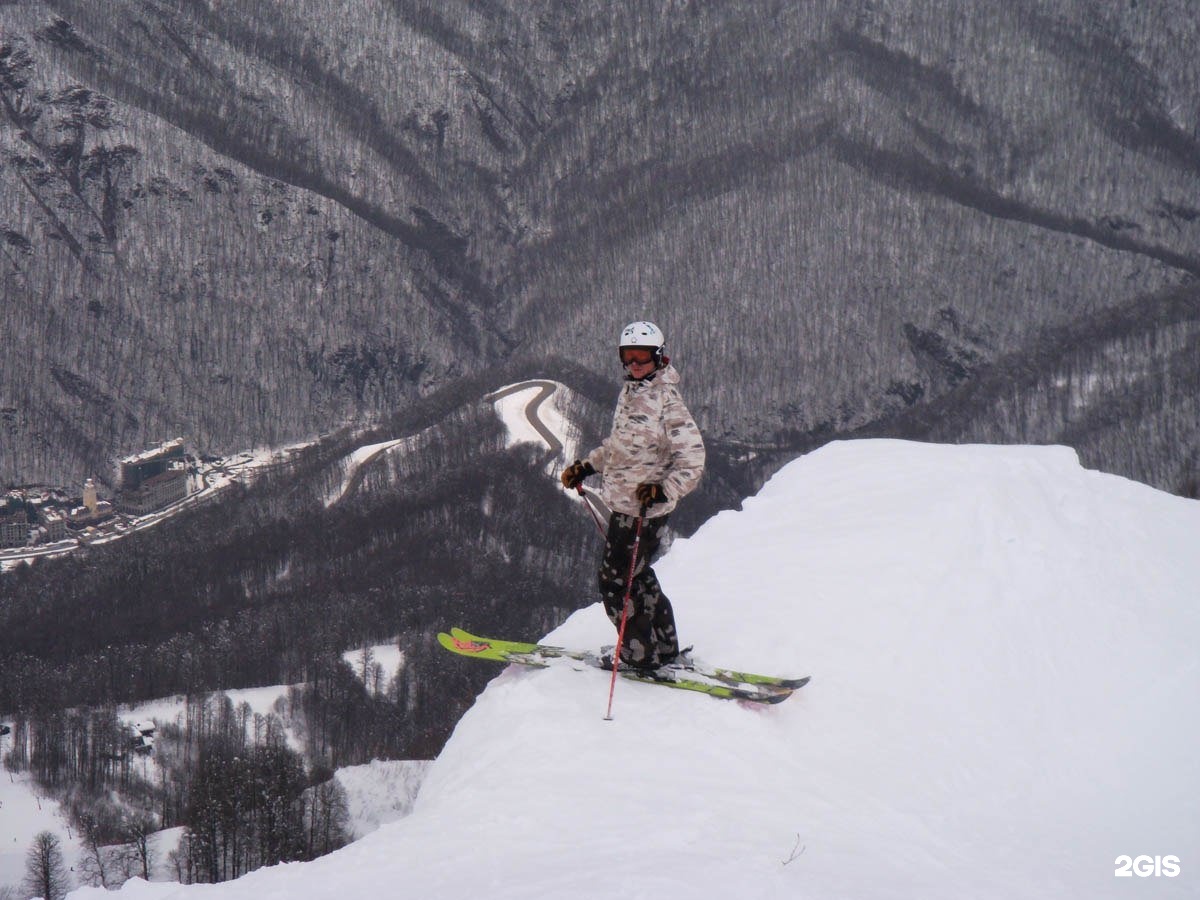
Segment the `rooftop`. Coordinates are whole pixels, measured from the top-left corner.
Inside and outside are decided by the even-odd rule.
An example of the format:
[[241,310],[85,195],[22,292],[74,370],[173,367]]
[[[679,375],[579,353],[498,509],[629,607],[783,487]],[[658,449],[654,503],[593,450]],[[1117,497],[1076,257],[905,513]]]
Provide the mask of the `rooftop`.
[[122,464],[134,465],[151,461],[170,454],[182,453],[184,448],[184,438],[177,438],[160,444],[159,446],[125,458],[121,460]]

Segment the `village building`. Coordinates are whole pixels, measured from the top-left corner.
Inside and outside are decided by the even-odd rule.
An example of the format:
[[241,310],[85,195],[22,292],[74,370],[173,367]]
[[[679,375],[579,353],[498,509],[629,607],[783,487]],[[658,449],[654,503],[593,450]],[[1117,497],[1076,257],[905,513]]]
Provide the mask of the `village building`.
[[90,477],[84,483],[81,496],[73,496],[62,489],[40,485],[29,485],[15,488],[0,496],[0,548],[23,548],[37,544],[54,543],[100,532],[113,533],[120,531],[122,519],[118,513],[140,517],[188,498],[192,484],[183,437],[177,438],[121,460],[118,468],[119,484],[114,501],[100,499],[97,482]]
[[143,515],[185,498],[188,493],[188,480],[183,438],[177,438],[152,449],[122,460],[120,466],[121,489],[117,499],[117,506],[123,512],[133,515]]
[[44,539],[48,542],[54,542],[65,539],[67,535],[67,517],[59,510],[50,508],[42,510],[41,525],[44,532]]
[[82,500],[83,506],[72,508],[68,516],[68,523],[71,528],[78,530],[94,527],[106,521],[114,516],[116,511],[112,503],[99,499],[96,486],[93,479],[88,478],[84,484]]
[[119,496],[118,503],[121,511],[133,515],[144,515],[185,498],[188,493],[188,485],[187,472],[181,469],[173,469],[154,476],[142,482],[136,490],[128,491],[123,490]]
[[18,512],[6,513],[0,511],[0,548],[25,546],[30,540],[31,525],[27,514],[23,509]]
[[155,742],[156,727],[153,722],[138,722],[128,726],[129,730],[129,736],[128,743],[129,749],[138,754],[150,754],[153,750]]
[[98,512],[99,501],[96,487],[93,479],[90,478],[86,480],[83,491],[82,501],[85,508],[94,515]]

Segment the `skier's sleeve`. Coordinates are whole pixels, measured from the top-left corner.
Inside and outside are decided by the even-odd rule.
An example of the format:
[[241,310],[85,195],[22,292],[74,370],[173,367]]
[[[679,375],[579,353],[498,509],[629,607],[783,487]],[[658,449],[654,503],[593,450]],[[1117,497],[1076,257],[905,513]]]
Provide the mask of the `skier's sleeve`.
[[586,462],[590,463],[597,473],[603,473],[605,469],[605,465],[609,454],[609,446],[612,439],[611,435],[608,437],[604,438],[601,445],[589,453],[586,458]]
[[667,392],[664,407],[664,424],[670,447],[670,465],[663,483],[667,496],[673,500],[681,499],[696,487],[704,471],[706,455],[702,437],[694,420],[677,390],[672,389]]

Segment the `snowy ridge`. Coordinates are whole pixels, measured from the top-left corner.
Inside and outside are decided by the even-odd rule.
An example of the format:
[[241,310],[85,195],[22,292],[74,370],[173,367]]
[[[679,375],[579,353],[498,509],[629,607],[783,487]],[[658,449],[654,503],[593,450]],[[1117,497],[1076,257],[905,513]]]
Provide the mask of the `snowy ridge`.
[[362,468],[377,457],[398,447],[402,448],[404,452],[410,452],[420,435],[405,437],[360,447],[339,462],[341,477],[340,485],[325,497],[324,504],[327,508],[342,500],[354,485]]
[[[565,411],[571,389],[558,382],[538,380],[514,383],[500,388],[483,398],[484,402],[492,402],[506,429],[506,446],[533,443],[546,448],[553,456],[547,463],[547,471],[554,475],[561,470],[564,459],[571,461],[579,455],[578,429],[572,425]],[[426,429],[415,434],[359,447],[338,462],[334,476],[337,480],[326,493],[323,505],[330,507],[343,500],[352,493],[366,467],[385,454],[407,455],[414,452],[437,429]]]
[[[510,668],[498,673],[430,768],[412,815],[314,863],[278,866],[217,887],[128,886],[128,896],[230,899],[420,896],[447,898],[613,897],[762,898],[1021,898],[1192,897],[1200,893],[1200,729],[1194,711],[1200,698],[1200,606],[1200,504],[1082,468],[1065,448],[931,446],[889,440],[832,444],[783,468],[740,512],[721,513],[656,567],[676,607],[681,636],[711,661],[759,671],[814,675],[813,682],[780,706],[760,710],[649,686],[618,684],[613,723],[602,720],[608,682],[602,673]],[[592,647],[611,639],[611,627],[596,605],[577,614],[549,637],[557,643]],[[1179,855],[1179,876],[1115,878],[1115,859],[1124,854]]]

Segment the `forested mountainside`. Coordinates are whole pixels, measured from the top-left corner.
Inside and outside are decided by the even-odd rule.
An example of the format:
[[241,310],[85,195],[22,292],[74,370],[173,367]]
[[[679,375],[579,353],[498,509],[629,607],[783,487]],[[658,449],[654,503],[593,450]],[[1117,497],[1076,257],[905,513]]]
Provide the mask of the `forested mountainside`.
[[1200,20],[1192,3],[1013,2],[613,3],[266,0],[11,0],[0,5],[0,272],[6,352],[0,362],[0,481],[21,483],[111,476],[111,458],[179,433],[214,451],[292,439],[385,415],[439,386],[503,362],[561,354],[597,372],[611,372],[613,335],[632,317],[659,320],[685,373],[687,396],[706,434],[749,449],[800,450],[841,434],[880,433],[953,440],[1070,442],[1090,465],[1181,492],[1194,482],[1200,445],[1200,66]]
[[[321,763],[337,766],[384,758],[430,758],[439,750],[457,719],[494,671],[453,661],[434,640],[437,632],[459,623],[493,635],[540,636],[595,599],[595,564],[601,541],[590,518],[547,471],[546,450],[530,443],[511,446],[492,404],[478,402],[489,386],[482,375],[436,391],[366,432],[346,429],[298,451],[251,483],[233,485],[191,510],[121,539],[16,568],[0,577],[0,716],[17,715],[51,728],[65,710],[259,685],[306,684],[310,729],[331,747]],[[752,468],[735,463],[736,449],[715,442],[703,484],[672,523],[688,533],[719,509],[734,506],[780,457],[764,453]],[[399,640],[406,662],[388,697],[370,696],[341,660],[347,649]],[[593,395],[571,392],[561,400],[572,428],[589,447],[606,424],[608,392],[596,381]],[[358,448],[401,439],[400,444],[347,475],[346,463]],[[588,383],[589,375],[568,364],[550,363],[536,374]]]
[[[52,724],[64,708],[103,707],[134,700],[255,685],[308,683],[315,693],[304,702],[326,710],[312,725],[329,730],[331,755],[322,762],[335,766],[381,758],[428,758],[436,753],[461,711],[492,673],[447,667],[432,635],[452,622],[468,620],[500,630],[548,629],[589,598],[586,521],[541,469],[536,448],[525,444],[506,451],[504,429],[492,409],[446,389],[381,425],[379,434],[335,435],[308,448],[248,486],[235,486],[201,508],[111,544],[18,568],[0,580],[0,712]],[[401,634],[407,661],[389,699],[356,692],[340,656],[347,648],[394,640]],[[340,496],[346,456],[367,440],[416,435],[411,450],[378,460],[364,470],[351,495]]]

